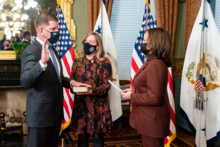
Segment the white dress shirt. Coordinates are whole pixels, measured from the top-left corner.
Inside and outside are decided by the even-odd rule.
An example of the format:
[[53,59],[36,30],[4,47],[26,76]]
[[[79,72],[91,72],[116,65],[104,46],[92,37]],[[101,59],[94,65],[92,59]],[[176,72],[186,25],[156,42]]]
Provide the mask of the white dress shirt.
[[21,40],[23,41],[30,42],[28,40],[24,39]]

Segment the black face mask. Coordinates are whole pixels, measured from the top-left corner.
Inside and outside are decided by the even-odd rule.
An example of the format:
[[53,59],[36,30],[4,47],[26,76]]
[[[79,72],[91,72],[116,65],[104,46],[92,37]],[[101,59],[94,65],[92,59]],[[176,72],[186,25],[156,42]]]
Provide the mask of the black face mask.
[[[52,44],[56,43],[59,39],[60,34],[59,31],[53,32],[51,32],[45,29],[46,31],[50,32],[51,36],[48,40],[51,44]],[[46,38],[45,35],[44,37]]]
[[147,48],[147,43],[141,43],[141,49],[142,53],[146,54],[144,55],[148,55],[148,54],[150,50],[145,49]]
[[84,51],[86,55],[90,55],[92,53],[96,50],[96,46],[94,46],[88,43],[84,43]]

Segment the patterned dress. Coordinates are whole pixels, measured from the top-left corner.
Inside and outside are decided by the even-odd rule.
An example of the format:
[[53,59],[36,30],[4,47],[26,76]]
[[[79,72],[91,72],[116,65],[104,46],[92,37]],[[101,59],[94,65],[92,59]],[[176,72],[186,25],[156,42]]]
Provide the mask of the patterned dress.
[[103,61],[98,60],[94,55],[93,64],[90,60],[86,59],[84,64],[81,68],[76,68],[76,63],[80,60],[75,60],[72,66],[71,79],[80,82],[88,84],[92,86],[92,95],[75,95],[72,120],[71,123],[71,129],[78,134],[82,134],[87,133],[91,134],[96,133],[103,133],[110,132],[113,126],[110,112],[109,105],[108,91],[110,88],[110,83],[107,81],[112,79],[112,70],[110,62],[107,58]]

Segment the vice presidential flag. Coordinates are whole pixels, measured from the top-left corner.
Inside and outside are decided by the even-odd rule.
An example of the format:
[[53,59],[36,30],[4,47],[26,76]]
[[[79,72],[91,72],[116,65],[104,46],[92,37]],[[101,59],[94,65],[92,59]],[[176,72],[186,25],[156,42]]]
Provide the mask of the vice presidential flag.
[[[101,5],[100,12],[95,26],[94,31],[98,33],[102,36],[103,42],[104,47],[107,58],[111,61],[112,69],[112,81],[115,85],[119,87],[119,78],[118,74],[117,63],[116,48],[114,42],[113,37],[110,26],[108,18],[106,11],[105,4],[105,0],[102,0]],[[111,87],[108,94],[109,94],[109,99],[110,107],[112,118],[114,125],[115,125],[121,121],[122,119],[122,112],[121,99],[120,92],[116,90],[112,85]]]
[[181,112],[185,118],[190,128],[196,137],[195,146],[200,147],[206,147],[216,142],[220,132],[220,106],[219,108],[220,100],[220,37],[219,32],[213,16],[209,2],[207,0],[203,0],[197,17],[189,40],[184,63],[182,74],[181,93],[181,98],[180,102],[181,108]]
[[[59,41],[57,43],[53,44],[53,47],[57,50],[60,57],[63,69],[63,76],[66,77],[70,77],[71,73],[71,67],[75,59],[73,45],[65,20],[60,4],[57,8],[56,17],[58,18],[59,24],[58,22],[59,27],[60,35]],[[65,88],[63,88],[63,95],[64,93],[63,104],[64,118],[62,121],[60,135],[64,129],[68,127],[71,121],[71,119],[73,108],[74,96],[70,91],[69,89]],[[61,3],[61,0],[58,1]]]
[[[132,82],[134,77],[137,72],[142,66],[144,63],[146,59],[145,55],[141,52],[141,44],[143,41],[146,30],[149,29],[155,28],[158,26],[156,26],[152,15],[151,12],[150,4],[145,0],[145,12],[139,33],[133,50],[133,53],[131,65],[131,88],[134,89],[133,83]],[[176,138],[176,134],[175,113],[175,108],[174,101],[173,88],[172,75],[171,68],[168,68],[168,76],[167,91],[169,99],[170,105],[171,116],[170,121],[170,135],[168,136],[164,139],[164,143],[165,147],[169,147],[171,142]]]

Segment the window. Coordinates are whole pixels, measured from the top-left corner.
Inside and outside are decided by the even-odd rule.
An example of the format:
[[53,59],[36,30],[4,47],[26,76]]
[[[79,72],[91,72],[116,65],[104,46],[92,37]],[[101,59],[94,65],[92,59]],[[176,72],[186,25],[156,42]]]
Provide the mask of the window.
[[[131,62],[133,49],[141,26],[145,9],[145,0],[114,0],[113,4],[111,20],[110,24],[116,48],[118,64],[118,71],[120,80],[130,80],[131,68]],[[155,1],[151,0],[152,6],[151,10],[152,9],[153,16],[155,16],[154,2]]]
[[215,9],[215,17],[216,23],[219,31],[220,33],[220,0],[216,0]]

